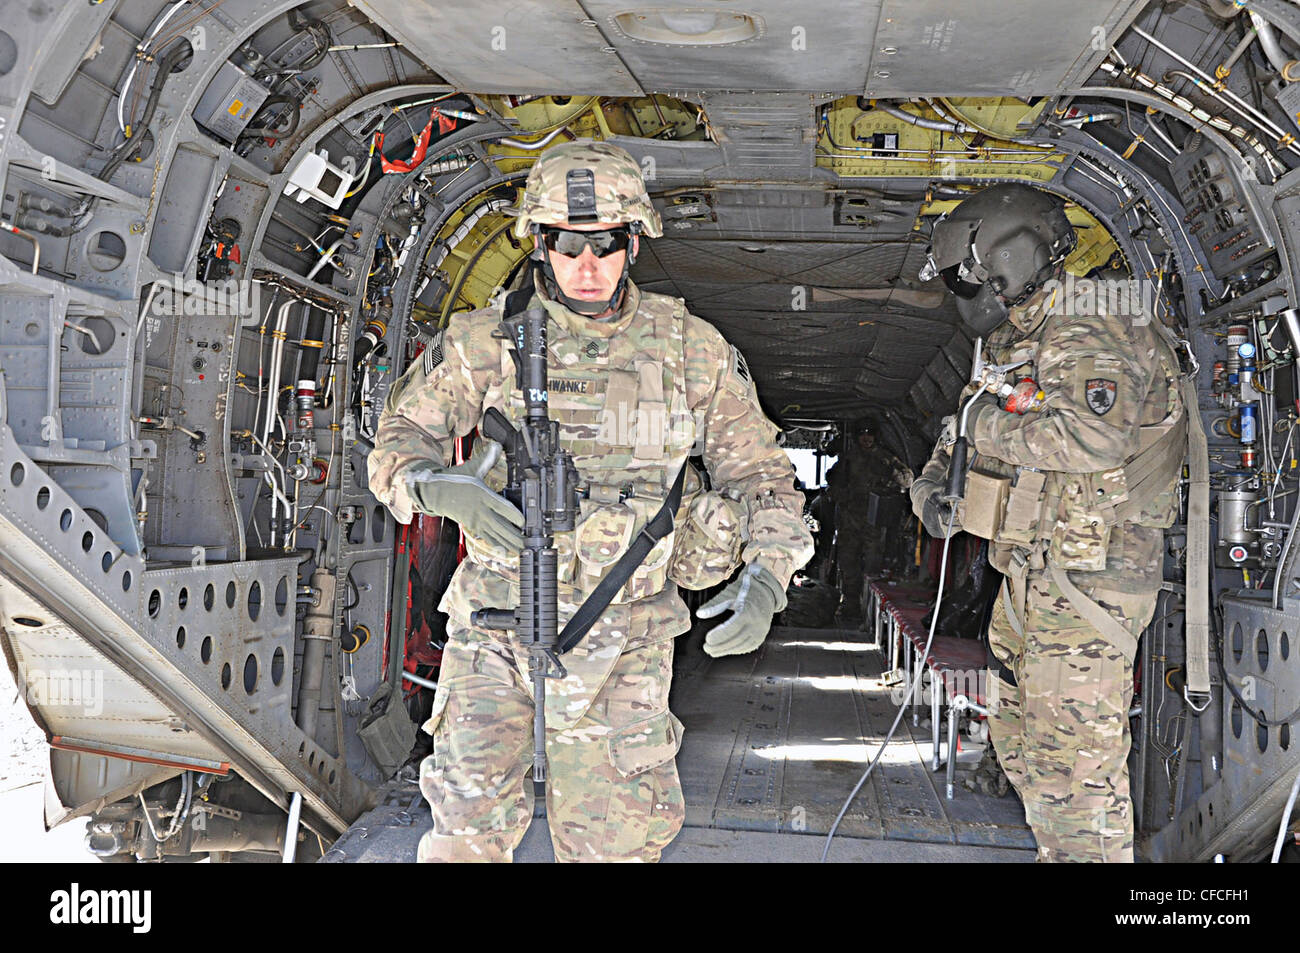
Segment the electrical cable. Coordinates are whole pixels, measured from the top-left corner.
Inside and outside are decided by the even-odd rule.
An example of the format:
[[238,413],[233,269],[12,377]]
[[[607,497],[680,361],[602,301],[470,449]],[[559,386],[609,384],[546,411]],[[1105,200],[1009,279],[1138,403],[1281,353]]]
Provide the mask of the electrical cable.
[[1278,863],[1285,840],[1285,836],[1297,798],[1300,793],[1300,771],[1298,771],[1296,778],[1292,785],[1282,818],[1271,858],[1271,863]]
[[[940,574],[935,604],[932,614],[928,637],[921,656],[922,662],[916,666],[913,680],[903,700],[900,704],[894,721],[873,758],[844,803],[827,836],[820,862],[826,863],[832,841],[846,813],[873,770],[879,762],[902,720],[925,670],[924,660],[929,658],[931,644],[935,634],[944,592],[949,553],[956,510],[955,505],[950,507],[940,565]],[[932,681],[931,691],[936,690]],[[948,757],[954,757],[950,750]]]
[[95,176],[101,180],[108,181],[114,171],[127,159],[133,156],[141,146],[158,105],[162,90],[169,76],[184,58],[192,54],[192,48],[188,41],[181,39],[176,42],[161,59],[157,73],[151,85],[143,116],[138,124],[132,123],[132,131],[126,140],[115,149],[104,166]]
[[[141,58],[138,55],[123,83],[122,87],[118,95],[116,113],[119,129],[126,136],[126,127],[123,109],[127,92],[133,80]],[[168,11],[140,45],[138,49],[138,53],[143,53],[174,14],[190,0],[177,0],[173,7]]]
[[289,113],[277,122],[288,122],[283,128],[278,125],[247,126],[239,135],[241,139],[247,137],[286,138],[294,134],[298,127],[301,117],[301,101],[289,95],[269,96],[255,114],[254,119],[277,106],[290,106]]

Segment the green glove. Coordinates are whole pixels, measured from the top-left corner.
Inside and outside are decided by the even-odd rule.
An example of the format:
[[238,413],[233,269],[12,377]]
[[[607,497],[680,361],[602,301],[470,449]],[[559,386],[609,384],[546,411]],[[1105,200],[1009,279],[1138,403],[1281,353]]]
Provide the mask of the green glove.
[[744,654],[758,649],[767,636],[773,615],[786,607],[787,601],[784,589],[774,575],[756,562],[751,562],[742,574],[717,596],[699,608],[696,613],[699,618],[710,619],[730,609],[733,614],[728,620],[710,631],[705,638],[704,650],[710,657]]
[[[949,520],[951,516],[951,504],[942,501],[942,491],[937,489],[923,500],[920,518],[929,536],[940,539],[946,538]],[[954,533],[959,532],[961,528],[954,518],[952,528]]]
[[975,401],[967,413],[967,423],[966,434],[969,442],[973,445],[978,423],[985,415],[997,416],[1001,411],[997,398],[985,390]]
[[415,507],[419,511],[453,520],[470,534],[510,551],[519,551],[522,547],[523,514],[511,503],[486,485],[482,479],[500,457],[502,447],[493,441],[481,440],[470,459],[464,463],[447,469],[418,465],[407,471],[406,478]]

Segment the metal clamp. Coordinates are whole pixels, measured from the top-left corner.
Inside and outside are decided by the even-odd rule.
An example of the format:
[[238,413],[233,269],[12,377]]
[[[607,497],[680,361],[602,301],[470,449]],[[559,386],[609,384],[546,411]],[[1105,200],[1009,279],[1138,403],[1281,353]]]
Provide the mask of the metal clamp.
[[960,714],[965,711],[974,711],[986,717],[989,717],[989,708],[972,701],[967,695],[959,693],[949,702],[948,723],[948,741],[945,782],[946,800],[952,800],[954,796],[955,780],[955,754],[957,743],[957,731]]
[[[1187,686],[1184,684],[1183,693],[1184,699],[1192,710],[1198,714],[1204,712],[1209,706],[1212,701],[1212,693],[1206,692],[1189,692]],[[1204,697],[1204,704],[1198,707],[1193,699],[1193,696]]]

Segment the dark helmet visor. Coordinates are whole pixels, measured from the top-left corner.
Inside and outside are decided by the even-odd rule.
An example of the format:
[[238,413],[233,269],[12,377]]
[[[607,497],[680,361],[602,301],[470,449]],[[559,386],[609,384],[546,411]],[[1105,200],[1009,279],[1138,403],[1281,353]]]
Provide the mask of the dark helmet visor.
[[957,264],[941,270],[940,275],[948,289],[959,297],[967,299],[974,298],[982,288],[982,284],[965,281],[959,275],[962,265]]

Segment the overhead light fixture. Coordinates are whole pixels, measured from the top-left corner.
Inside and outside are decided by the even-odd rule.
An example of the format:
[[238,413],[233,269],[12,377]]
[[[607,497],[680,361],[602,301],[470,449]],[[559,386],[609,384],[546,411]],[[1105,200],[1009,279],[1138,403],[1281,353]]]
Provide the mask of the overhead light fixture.
[[711,46],[735,44],[759,38],[764,34],[764,24],[760,17],[744,13],[695,8],[643,10],[621,13],[613,17],[614,26],[628,38],[642,42],[681,46]]

